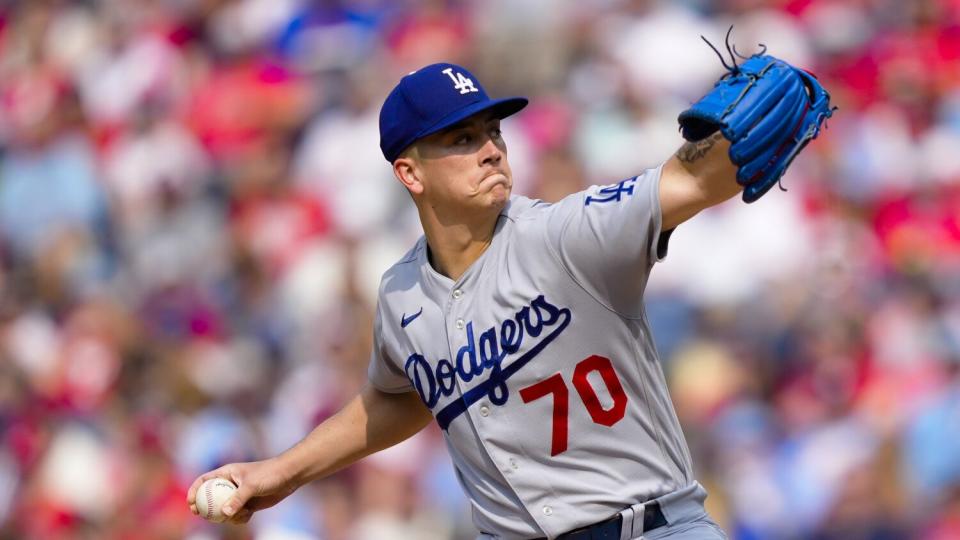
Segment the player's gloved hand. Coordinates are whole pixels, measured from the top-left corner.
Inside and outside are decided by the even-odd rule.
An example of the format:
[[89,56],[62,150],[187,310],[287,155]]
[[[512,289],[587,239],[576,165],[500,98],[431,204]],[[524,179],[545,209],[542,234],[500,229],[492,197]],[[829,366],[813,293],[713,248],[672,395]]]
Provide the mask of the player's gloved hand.
[[[721,60],[728,71],[715,84],[713,89],[678,117],[682,134],[687,141],[698,141],[719,130],[731,143],[729,157],[738,168],[736,179],[744,187],[743,200],[749,203],[758,199],[778,182],[792,161],[807,144],[819,134],[821,126],[833,113],[829,94],[812,74],[766,54],[762,52],[749,57],[739,65],[728,66],[721,55]],[[734,51],[730,51],[728,31],[728,50],[733,58]]]
[[249,522],[254,512],[274,506],[295,491],[298,486],[289,477],[280,462],[275,458],[257,462],[229,464],[199,476],[189,488],[186,501],[193,513],[199,515],[196,503],[196,495],[199,488],[207,479],[219,477],[231,480],[238,488],[231,498],[225,503],[223,511],[228,517],[228,522],[237,524]]

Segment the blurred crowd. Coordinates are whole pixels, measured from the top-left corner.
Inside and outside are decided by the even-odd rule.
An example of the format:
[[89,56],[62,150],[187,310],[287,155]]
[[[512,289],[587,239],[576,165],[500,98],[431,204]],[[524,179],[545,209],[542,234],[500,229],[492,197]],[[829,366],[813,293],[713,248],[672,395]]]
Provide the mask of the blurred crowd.
[[734,539],[960,539],[960,34],[960,0],[5,0],[0,7],[0,540],[98,539],[417,540],[473,538],[469,512],[436,428],[306,488],[243,527],[211,525],[188,513],[184,491],[196,475],[226,462],[261,459],[281,452],[338,409],[365,381],[378,277],[421,235],[413,206],[378,150],[377,114],[387,92],[404,73],[441,59],[469,66],[494,96],[528,95],[533,103],[504,126],[518,193],[553,201],[589,185],[611,183],[660,163],[681,145],[675,118],[723,73],[720,61],[699,35],[720,45],[730,24],[739,54],[761,48],[816,73],[840,108],[821,137],[806,149],[776,190],[751,206],[734,199],[680,226],[647,291],[648,313],[712,513]]

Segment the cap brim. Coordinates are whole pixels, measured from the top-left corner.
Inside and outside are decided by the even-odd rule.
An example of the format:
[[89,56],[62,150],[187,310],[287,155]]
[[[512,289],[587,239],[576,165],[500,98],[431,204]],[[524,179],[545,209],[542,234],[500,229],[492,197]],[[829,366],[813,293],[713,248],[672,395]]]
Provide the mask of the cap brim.
[[472,116],[488,110],[493,110],[498,118],[503,119],[518,112],[528,105],[528,99],[523,97],[512,97],[475,103],[454,112],[418,133],[412,142],[441,131],[462,121]]

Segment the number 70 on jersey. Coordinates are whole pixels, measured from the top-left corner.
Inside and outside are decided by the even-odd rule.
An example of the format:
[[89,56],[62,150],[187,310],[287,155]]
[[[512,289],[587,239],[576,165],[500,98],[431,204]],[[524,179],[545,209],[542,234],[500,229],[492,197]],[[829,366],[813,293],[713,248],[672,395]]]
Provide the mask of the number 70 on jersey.
[[[594,423],[610,427],[614,425],[624,417],[628,398],[609,358],[597,355],[593,355],[577,363],[573,374],[572,383]],[[545,379],[520,390],[519,394],[525,404],[552,395],[553,399],[553,423],[551,456],[555,456],[565,451],[568,447],[569,413],[569,387],[559,372]],[[597,371],[606,387],[612,403],[608,408],[604,408],[597,393],[587,376]]]

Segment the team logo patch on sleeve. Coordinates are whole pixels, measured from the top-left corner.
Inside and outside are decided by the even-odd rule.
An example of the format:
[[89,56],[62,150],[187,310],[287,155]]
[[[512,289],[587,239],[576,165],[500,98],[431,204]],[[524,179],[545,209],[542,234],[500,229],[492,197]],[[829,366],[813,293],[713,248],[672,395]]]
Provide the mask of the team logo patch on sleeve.
[[633,177],[624,180],[616,184],[599,189],[597,196],[587,196],[584,205],[588,206],[592,203],[601,203],[620,202],[622,197],[634,195],[634,189],[637,177]]

